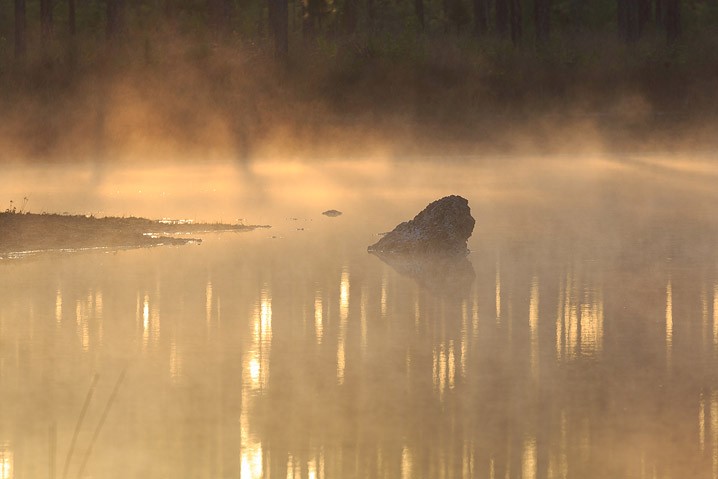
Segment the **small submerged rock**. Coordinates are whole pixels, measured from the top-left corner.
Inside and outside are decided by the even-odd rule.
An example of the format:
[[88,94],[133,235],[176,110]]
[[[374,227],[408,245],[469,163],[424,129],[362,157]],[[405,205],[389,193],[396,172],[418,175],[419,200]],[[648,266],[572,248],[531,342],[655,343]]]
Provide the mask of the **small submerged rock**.
[[381,253],[462,254],[468,254],[467,241],[473,231],[475,220],[471,215],[467,200],[460,196],[452,195],[440,199],[431,203],[411,220],[397,225],[394,230],[386,234],[376,243],[368,247],[368,252]]
[[329,217],[335,217],[339,216],[343,214],[342,212],[334,209],[323,211],[322,214]]

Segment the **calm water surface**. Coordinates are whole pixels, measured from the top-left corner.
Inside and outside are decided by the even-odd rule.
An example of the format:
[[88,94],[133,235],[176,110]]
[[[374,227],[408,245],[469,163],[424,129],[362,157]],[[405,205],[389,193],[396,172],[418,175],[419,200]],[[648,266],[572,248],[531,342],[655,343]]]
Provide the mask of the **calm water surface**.
[[[574,159],[552,160],[459,160],[452,162],[348,162],[159,168],[139,167],[10,170],[0,183],[9,200],[31,194],[30,209],[232,220],[273,224],[273,228],[241,234],[209,235],[202,245],[74,254],[48,254],[0,262],[0,479],[21,478],[654,478],[718,478],[718,194],[714,187],[718,169],[711,161],[692,158]],[[467,262],[386,263],[365,251],[380,233],[413,216],[429,202],[452,192],[467,197],[477,222]],[[319,214],[332,207],[345,213],[332,219]]]

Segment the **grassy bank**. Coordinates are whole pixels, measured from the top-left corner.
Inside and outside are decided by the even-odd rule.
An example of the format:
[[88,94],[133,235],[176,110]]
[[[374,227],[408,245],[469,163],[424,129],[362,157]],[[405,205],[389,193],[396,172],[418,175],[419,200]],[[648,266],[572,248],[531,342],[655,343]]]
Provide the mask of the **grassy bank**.
[[93,216],[75,215],[41,214],[5,212],[0,214],[0,258],[22,253],[53,250],[74,250],[92,248],[121,248],[166,245],[176,245],[202,241],[187,235],[210,232],[231,231],[249,231],[257,226],[218,224],[186,223],[178,224],[133,217],[126,218],[112,217],[97,218]]
[[495,37],[478,40],[469,34],[429,35],[388,34],[321,37],[307,42],[294,37],[287,64],[275,61],[266,44],[238,39],[216,42],[210,38],[163,31],[111,50],[83,42],[71,59],[60,44],[51,58],[29,58],[24,65],[9,65],[0,77],[0,107],[5,112],[0,134],[2,160],[32,159],[61,160],[175,159],[242,159],[386,154],[411,155],[581,151],[607,149],[643,150],[715,146],[714,131],[718,107],[718,33],[696,34],[669,48],[662,37],[646,35],[638,44],[626,45],[605,33],[561,34],[542,47],[528,44],[517,47]]

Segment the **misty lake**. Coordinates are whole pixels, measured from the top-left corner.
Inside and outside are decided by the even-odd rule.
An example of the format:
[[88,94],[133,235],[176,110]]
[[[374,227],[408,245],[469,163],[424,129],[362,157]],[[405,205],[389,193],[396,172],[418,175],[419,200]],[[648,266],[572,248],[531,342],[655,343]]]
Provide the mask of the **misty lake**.
[[[273,225],[253,232],[205,235],[202,245],[69,253],[48,253],[0,262],[0,479],[85,478],[718,478],[718,167],[709,157],[480,158],[144,166],[139,164],[77,166],[8,167],[0,179],[1,205],[29,196],[29,210],[231,221]],[[412,217],[432,201],[450,193],[467,197],[476,223],[467,264],[427,264],[411,273],[365,252],[381,233]],[[344,213],[333,219],[320,214],[331,207]]]

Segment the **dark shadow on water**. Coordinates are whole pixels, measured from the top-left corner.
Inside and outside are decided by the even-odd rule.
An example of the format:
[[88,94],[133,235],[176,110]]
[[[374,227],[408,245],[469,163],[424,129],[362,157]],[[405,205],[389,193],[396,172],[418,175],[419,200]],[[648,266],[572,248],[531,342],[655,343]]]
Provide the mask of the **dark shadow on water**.
[[472,264],[464,254],[450,255],[415,254],[396,254],[376,252],[370,252],[391,267],[400,274],[414,279],[421,288],[433,294],[453,297],[462,296],[470,292],[471,287],[476,275]]

